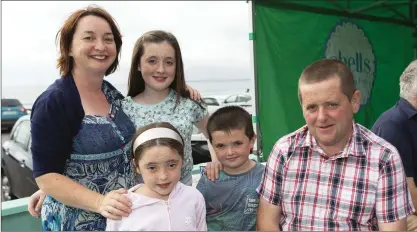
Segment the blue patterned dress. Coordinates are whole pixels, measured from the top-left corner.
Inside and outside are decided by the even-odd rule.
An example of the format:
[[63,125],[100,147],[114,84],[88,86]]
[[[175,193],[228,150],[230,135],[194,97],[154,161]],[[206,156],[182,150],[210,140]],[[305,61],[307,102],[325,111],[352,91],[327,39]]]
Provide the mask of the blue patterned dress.
[[[99,193],[104,194],[110,191],[122,188],[128,189],[135,185],[134,178],[134,169],[129,152],[131,145],[130,140],[135,132],[134,124],[128,118],[121,108],[121,96],[119,92],[112,90],[103,82],[102,89],[107,99],[110,103],[110,111],[107,117],[87,115],[83,118],[79,132],[73,139],[73,151],[65,166],[64,175],[90,189]],[[99,214],[71,207],[64,205],[48,195],[43,204],[41,215],[42,215],[42,229],[48,231],[76,231],[105,230],[106,226],[106,219]]]

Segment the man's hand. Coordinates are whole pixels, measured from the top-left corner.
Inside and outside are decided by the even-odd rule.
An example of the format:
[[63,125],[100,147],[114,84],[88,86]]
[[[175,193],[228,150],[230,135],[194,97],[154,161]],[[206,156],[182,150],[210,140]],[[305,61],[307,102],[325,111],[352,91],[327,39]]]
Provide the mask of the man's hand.
[[43,202],[46,196],[46,195],[42,190],[38,190],[38,191],[32,194],[29,198],[28,210],[30,214],[34,217],[39,218],[41,214],[40,215]]
[[407,223],[406,218],[404,218],[400,220],[395,222],[389,223],[378,223],[379,231],[406,231],[407,229]]

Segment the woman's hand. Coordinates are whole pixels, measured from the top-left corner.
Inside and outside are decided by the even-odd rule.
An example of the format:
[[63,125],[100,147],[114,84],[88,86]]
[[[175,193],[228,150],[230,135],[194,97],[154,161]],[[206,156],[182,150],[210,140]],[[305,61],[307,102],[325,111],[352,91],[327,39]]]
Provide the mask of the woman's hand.
[[30,214],[34,217],[39,218],[43,202],[46,196],[46,195],[42,190],[38,190],[38,191],[32,194],[29,199],[28,210]]
[[199,92],[188,85],[186,85],[186,90],[189,91],[190,95],[191,98],[196,101],[201,101],[201,99],[202,101],[201,96]]
[[130,200],[124,196],[122,195],[127,193],[127,189],[119,188],[121,189],[111,191],[106,194],[97,200],[97,204],[98,212],[99,213],[103,216],[109,219],[115,220],[119,220],[123,217],[121,216],[127,217],[130,213],[132,204]]

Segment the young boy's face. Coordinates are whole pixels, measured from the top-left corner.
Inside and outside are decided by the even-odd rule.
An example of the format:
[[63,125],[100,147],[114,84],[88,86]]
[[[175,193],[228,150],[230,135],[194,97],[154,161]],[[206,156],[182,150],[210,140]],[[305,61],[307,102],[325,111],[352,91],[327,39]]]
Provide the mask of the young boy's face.
[[212,135],[212,145],[215,151],[217,157],[222,164],[225,172],[230,173],[239,173],[239,170],[245,170],[247,164],[248,166],[250,152],[253,148],[256,137],[250,139],[246,136],[244,128],[240,129],[234,129],[230,131],[213,131],[211,135]]

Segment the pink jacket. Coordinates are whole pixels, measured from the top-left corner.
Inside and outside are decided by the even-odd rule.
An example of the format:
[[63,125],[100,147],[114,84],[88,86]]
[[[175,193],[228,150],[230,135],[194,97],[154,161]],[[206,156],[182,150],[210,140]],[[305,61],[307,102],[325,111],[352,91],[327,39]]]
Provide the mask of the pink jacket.
[[132,200],[132,211],[128,217],[124,217],[120,220],[115,220],[107,219],[107,224],[106,231],[207,231],[205,202],[201,193],[195,188],[178,183],[170,194],[168,201],[165,201],[160,199],[148,197],[140,194],[134,193],[135,190],[139,188],[141,184],[135,186],[129,190],[125,196]]

